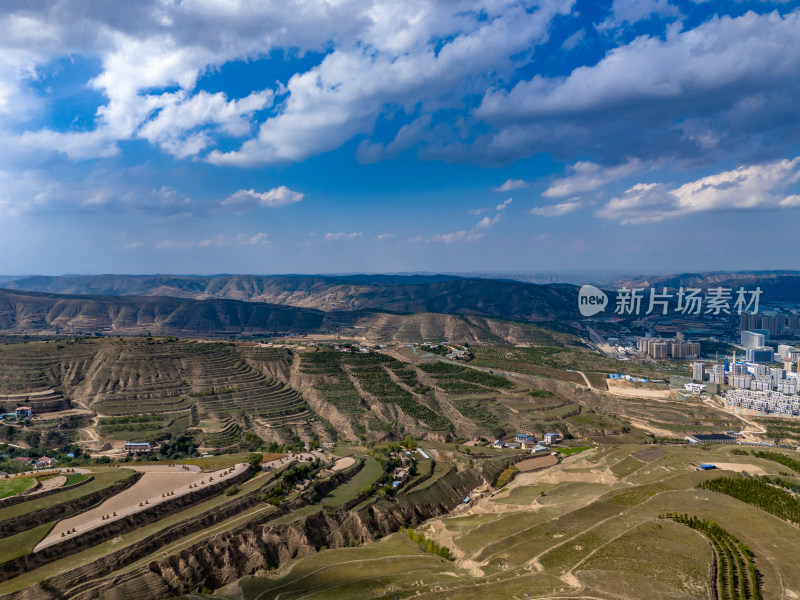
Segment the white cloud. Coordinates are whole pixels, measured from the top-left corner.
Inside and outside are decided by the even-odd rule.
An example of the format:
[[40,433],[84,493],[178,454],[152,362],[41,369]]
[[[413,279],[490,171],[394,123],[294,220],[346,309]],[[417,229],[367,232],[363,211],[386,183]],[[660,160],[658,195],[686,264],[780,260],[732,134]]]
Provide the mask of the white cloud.
[[380,241],[383,240],[390,239],[394,238],[397,235],[393,233],[383,233],[378,235],[377,235],[375,239]]
[[172,248],[190,248],[194,247],[203,248],[207,248],[214,247],[219,248],[232,245],[245,246],[266,245],[270,245],[267,233],[261,232],[253,234],[240,233],[232,237],[221,234],[208,238],[197,241],[192,240],[176,241],[167,239],[156,244],[157,248],[165,249]]
[[299,202],[303,200],[304,194],[301,192],[294,191],[285,186],[281,186],[262,193],[257,192],[253,189],[246,190],[242,189],[224,199],[220,204],[222,208],[232,210],[238,212],[242,212],[260,207],[266,207],[275,208]]
[[228,101],[226,95],[221,92],[212,94],[202,91],[192,96],[183,91],[162,94],[152,106],[155,116],[138,129],[137,135],[161,147],[166,151],[180,158],[196,154],[205,149],[211,142],[210,134],[204,131],[196,131],[200,127],[212,125],[230,136],[239,137],[249,134],[251,129],[250,119],[255,111],[263,109],[272,104],[273,94],[271,90],[262,90],[241,99]]
[[17,215],[59,211],[72,207],[84,212],[127,212],[145,214],[151,217],[160,218],[177,215],[191,216],[194,205],[192,199],[167,186],[156,189],[149,188],[145,185],[127,181],[117,173],[93,172],[88,177],[76,178],[71,175],[66,176],[60,171],[52,171],[41,169],[30,169],[16,172],[0,171],[0,214]]
[[619,25],[626,22],[630,23],[634,23],[641,20],[647,20],[653,16],[670,17],[676,18],[680,16],[680,11],[678,7],[672,4],[667,0],[614,0],[612,8],[613,17],[610,21],[604,24],[600,28],[606,28]]
[[583,206],[582,202],[576,199],[571,199],[569,201],[552,205],[536,207],[530,210],[529,214],[545,217],[552,217],[561,216],[568,213],[573,212],[579,209]]
[[[430,241],[437,242],[442,242],[446,244],[450,244],[460,242],[471,242],[480,239],[485,235],[485,231],[502,220],[505,209],[512,201],[510,198],[496,206],[496,213],[494,217],[484,216],[471,230],[461,230],[449,233],[436,234]],[[469,211],[470,214],[479,214],[491,209],[474,209]],[[414,242],[419,240],[410,240]]]
[[341,232],[334,233],[330,232],[325,234],[324,240],[329,241],[337,241],[341,240],[354,239],[358,238],[362,236],[362,232],[353,232],[349,233]]
[[498,213],[492,218],[487,216],[482,219],[476,224],[475,229],[487,229],[500,221],[502,217],[502,213]]
[[269,245],[270,242],[266,233],[260,232],[248,237],[244,235],[239,243],[242,245]]
[[124,245],[124,248],[129,249],[133,249],[138,248],[143,246],[143,242],[139,241],[133,241],[135,242],[131,242]]
[[585,36],[585,30],[581,29],[571,35],[566,39],[562,45],[562,49],[566,51],[570,51],[579,45],[583,40]]
[[565,77],[546,77],[539,74],[508,89],[500,87],[488,91],[474,115],[495,128],[472,145],[455,145],[442,156],[463,160],[470,156],[503,163],[539,152],[553,152],[556,156],[591,155],[610,163],[620,163],[635,155],[641,160],[687,160],[696,164],[716,159],[725,152],[750,153],[766,156],[795,150],[800,131],[796,128],[797,106],[793,99],[800,93],[800,69],[794,57],[800,55],[800,9],[782,15],[746,13],[738,17],[716,16],[692,29],[679,22],[669,25],[664,36],[641,36],[611,50],[595,65],[578,67]]
[[786,195],[787,188],[800,180],[800,156],[792,160],[785,160],[739,168],[702,178],[675,188],[666,184],[652,183],[640,183],[627,190],[624,194],[613,198],[597,212],[597,216],[620,221],[624,224],[636,224],[651,223],[696,213],[713,211],[792,208],[798,206],[798,195]]
[[626,163],[613,167],[604,167],[588,161],[581,161],[574,164],[569,169],[571,173],[568,177],[557,179],[551,183],[542,195],[549,198],[556,197],[564,197],[595,190],[609,183],[628,176],[642,170],[643,166],[638,159],[629,159]]
[[163,249],[181,248],[182,249],[195,247],[196,242],[191,240],[185,241],[176,241],[174,240],[166,239],[162,241],[155,244],[156,248]]
[[528,187],[528,183],[522,180],[518,179],[507,179],[503,184],[498,187],[494,188],[494,191],[505,192],[514,190],[519,189],[523,189]]
[[484,232],[479,232],[473,229],[469,231],[461,230],[456,232],[441,234],[436,234],[431,240],[435,242],[442,242],[446,244],[450,244],[460,242],[469,242],[477,240],[484,236]]
[[[371,37],[367,43],[339,47],[325,57],[320,65],[304,73],[294,75],[287,84],[287,96],[275,115],[263,122],[257,137],[244,143],[239,150],[228,152],[213,151],[209,156],[211,163],[247,166],[303,160],[309,156],[333,149],[357,134],[370,134],[378,116],[388,105],[402,107],[408,114],[421,104],[422,110],[454,103],[462,107],[464,94],[479,93],[486,87],[486,73],[508,72],[512,67],[510,55],[524,51],[546,39],[548,25],[556,15],[569,13],[573,0],[548,0],[531,13],[518,5],[482,7],[474,13],[455,10],[447,3],[416,3],[412,6],[403,5],[404,16],[399,16],[397,7],[385,5],[370,12],[370,17],[382,28],[392,29],[388,39],[380,41]],[[358,156],[367,162],[386,152],[395,152],[407,146],[420,131],[413,127],[398,134],[395,148],[391,144],[383,149],[363,145]],[[493,15],[488,19],[475,17],[485,11]],[[398,24],[409,24],[408,30],[397,29]],[[439,40],[452,38],[438,47]],[[384,22],[385,14],[394,15]]]
[[509,198],[504,201],[496,206],[496,210],[502,212],[513,202],[512,198]]
[[218,235],[213,238],[206,239],[202,240],[198,243],[198,246],[203,248],[213,246],[218,247],[222,247],[228,244],[227,238],[223,235]]

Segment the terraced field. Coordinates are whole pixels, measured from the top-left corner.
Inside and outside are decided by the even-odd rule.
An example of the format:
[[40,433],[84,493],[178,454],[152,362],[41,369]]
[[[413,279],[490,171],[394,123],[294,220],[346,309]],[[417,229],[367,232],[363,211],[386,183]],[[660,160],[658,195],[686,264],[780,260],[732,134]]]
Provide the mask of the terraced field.
[[245,414],[278,421],[307,411],[307,405],[300,395],[292,388],[276,380],[269,379],[251,366],[232,348],[219,344],[194,344],[187,347],[187,355],[191,360],[192,397],[203,413],[221,416]]
[[[731,448],[719,447],[708,450],[663,446],[646,451],[640,446],[619,446],[583,452],[546,471],[519,474],[503,491],[485,497],[445,517],[429,521],[418,529],[424,536],[449,549],[456,556],[453,562],[427,552],[397,534],[360,547],[328,550],[299,559],[268,577],[247,577],[223,597],[266,598],[363,598],[392,597],[481,599],[488,596],[503,598],[612,598],[620,600],[647,598],[689,599],[714,597],[731,598],[794,598],[800,591],[800,574],[793,563],[800,544],[800,529],[759,509],[722,494],[694,488],[700,482],[721,475],[694,470],[701,461],[731,465]],[[738,469],[760,467],[774,473],[777,468],[765,460],[747,456]],[[638,468],[631,470],[627,465],[635,452]],[[691,517],[662,518],[674,512]]]

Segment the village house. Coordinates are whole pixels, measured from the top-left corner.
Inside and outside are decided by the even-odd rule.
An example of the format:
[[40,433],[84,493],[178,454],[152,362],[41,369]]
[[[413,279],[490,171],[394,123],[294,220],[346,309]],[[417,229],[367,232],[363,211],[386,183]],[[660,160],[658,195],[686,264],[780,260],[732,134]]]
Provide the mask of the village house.
[[16,419],[24,419],[29,418],[33,416],[32,407],[28,406],[20,406],[15,409]]
[[548,445],[557,443],[560,439],[560,433],[549,432],[544,434],[543,443]]
[[124,450],[131,453],[144,453],[151,452],[154,448],[154,444],[147,442],[126,442],[124,445]]

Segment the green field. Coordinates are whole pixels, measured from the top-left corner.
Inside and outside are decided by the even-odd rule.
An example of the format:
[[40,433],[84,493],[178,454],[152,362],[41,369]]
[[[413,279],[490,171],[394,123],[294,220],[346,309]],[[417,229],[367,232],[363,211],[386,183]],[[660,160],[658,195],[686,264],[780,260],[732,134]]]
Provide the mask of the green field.
[[71,501],[75,499],[105,488],[134,474],[133,470],[121,468],[98,468],[92,472],[93,480],[86,484],[73,489],[69,489],[44,497],[0,509],[0,522],[20,515]]
[[[538,597],[639,599],[644,598],[706,598],[713,551],[701,532],[659,516],[674,510],[691,513],[719,526],[752,549],[754,564],[761,573],[760,588],[763,598],[788,597],[800,590],[800,575],[793,562],[800,544],[800,530],[759,509],[720,493],[695,489],[699,483],[722,475],[694,470],[699,462],[731,462],[729,448],[661,447],[644,451],[642,446],[620,446],[575,454],[557,468],[564,476],[549,478],[547,472],[521,474],[501,492],[483,502],[503,507],[503,511],[437,518],[420,528],[424,536],[452,549],[457,557],[453,564],[420,552],[419,546],[396,535],[360,547],[326,550],[296,561],[267,577],[246,577],[238,585],[244,598],[392,598],[429,598]],[[750,594],[753,582],[734,570],[738,562],[721,563],[726,570],[725,593]],[[774,473],[782,466],[749,456],[744,461]],[[571,476],[582,480],[554,482]]]
[[34,486],[36,482],[36,479],[32,477],[20,478],[0,479],[0,498],[4,498],[18,494],[28,490]]
[[367,488],[382,475],[383,470],[380,464],[373,457],[366,457],[364,465],[360,471],[355,476],[345,483],[338,487],[331,493],[322,499],[322,505],[329,507],[339,507],[355,497],[358,493]]

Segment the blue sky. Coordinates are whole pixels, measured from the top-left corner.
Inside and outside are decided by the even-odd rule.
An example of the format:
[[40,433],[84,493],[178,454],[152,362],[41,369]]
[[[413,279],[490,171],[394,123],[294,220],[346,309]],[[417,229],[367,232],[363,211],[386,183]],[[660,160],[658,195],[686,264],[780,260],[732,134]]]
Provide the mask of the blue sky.
[[279,2],[187,0],[114,3],[69,0],[6,2],[0,15],[0,274],[127,273],[250,273],[536,271],[596,269],[649,272],[797,267],[800,251],[795,241],[800,221],[800,9],[799,3],[544,0],[540,2],[464,1],[383,1]]

